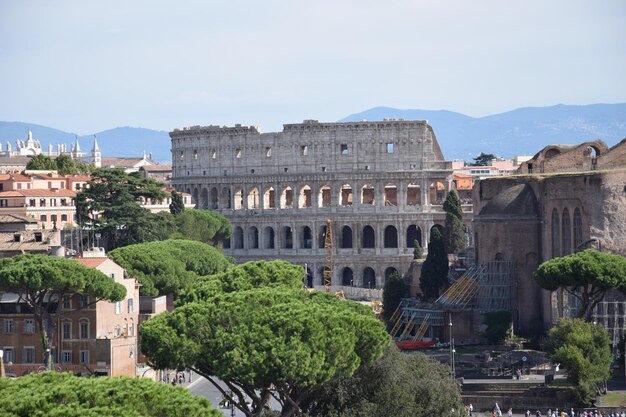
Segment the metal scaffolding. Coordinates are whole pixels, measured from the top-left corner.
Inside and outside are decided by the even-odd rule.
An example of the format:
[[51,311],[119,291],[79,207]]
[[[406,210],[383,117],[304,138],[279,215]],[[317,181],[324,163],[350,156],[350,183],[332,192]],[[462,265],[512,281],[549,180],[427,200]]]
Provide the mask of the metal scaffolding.
[[623,295],[612,289],[607,295],[605,300],[597,304],[593,311],[592,315],[593,321],[605,327],[610,334],[614,357],[616,355],[620,338],[624,336],[626,319],[626,302]]

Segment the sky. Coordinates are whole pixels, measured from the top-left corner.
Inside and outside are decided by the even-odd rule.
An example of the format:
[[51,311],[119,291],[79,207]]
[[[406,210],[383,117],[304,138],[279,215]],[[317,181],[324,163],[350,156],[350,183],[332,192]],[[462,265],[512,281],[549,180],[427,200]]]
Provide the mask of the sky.
[[74,133],[89,134],[120,126],[134,126],[168,131],[192,125],[257,125],[265,132],[282,130],[282,124],[311,119],[330,122],[379,105],[407,109],[450,110],[477,117],[530,106],[626,102],[626,0],[575,0],[430,0],[262,0],[120,0],[93,1],[75,0],[0,0],[0,120],[40,124]]

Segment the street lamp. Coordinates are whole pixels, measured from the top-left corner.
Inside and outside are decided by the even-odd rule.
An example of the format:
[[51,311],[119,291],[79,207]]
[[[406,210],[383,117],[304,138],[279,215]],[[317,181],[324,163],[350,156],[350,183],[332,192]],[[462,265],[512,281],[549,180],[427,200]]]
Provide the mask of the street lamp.
[[455,378],[455,358],[454,339],[452,336],[452,325],[451,314],[450,312],[449,326],[450,348],[450,359],[452,371],[452,375],[453,381]]

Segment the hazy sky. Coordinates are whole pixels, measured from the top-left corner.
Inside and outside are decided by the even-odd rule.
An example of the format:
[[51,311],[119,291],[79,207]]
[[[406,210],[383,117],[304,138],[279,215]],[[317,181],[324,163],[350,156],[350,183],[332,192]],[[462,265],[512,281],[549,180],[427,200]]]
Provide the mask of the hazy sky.
[[257,125],[264,131],[282,130],[282,124],[311,119],[332,121],[375,106],[452,110],[477,117],[529,106],[626,102],[626,0],[521,0],[517,1],[367,0],[160,1],[156,0],[50,1],[0,0],[0,120],[31,122],[83,134],[126,125],[165,130],[198,124]]

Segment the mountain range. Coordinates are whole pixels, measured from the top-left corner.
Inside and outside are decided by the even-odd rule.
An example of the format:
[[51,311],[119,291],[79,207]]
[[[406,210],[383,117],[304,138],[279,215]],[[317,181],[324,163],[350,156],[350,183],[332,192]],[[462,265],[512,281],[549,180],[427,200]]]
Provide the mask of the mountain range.
[[[533,155],[548,144],[574,144],[593,139],[602,139],[611,147],[626,137],[626,103],[619,104],[559,105],[544,107],[532,107],[522,108],[503,113],[481,117],[473,117],[445,110],[398,109],[387,107],[377,107],[345,117],[340,122],[367,120],[373,121],[391,118],[410,120],[427,120],[434,130],[446,159],[470,161],[482,152],[508,157],[519,155]],[[165,164],[171,161],[169,132],[136,127],[119,127],[88,135],[81,136],[48,127],[30,123],[0,121],[0,139],[4,149],[8,140],[14,147],[16,139],[26,140],[28,130],[32,130],[34,139],[39,139],[45,152],[50,142],[54,146],[58,143],[72,143],[78,138],[82,151],[87,152],[91,151],[95,134],[103,156],[143,156],[144,152],[152,154],[155,160]]]

